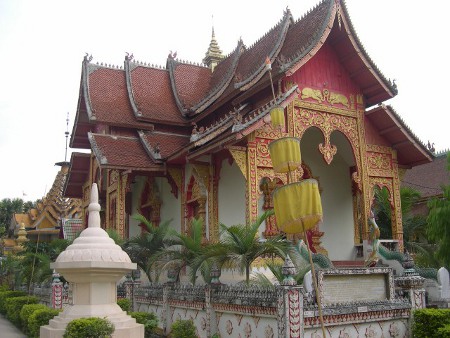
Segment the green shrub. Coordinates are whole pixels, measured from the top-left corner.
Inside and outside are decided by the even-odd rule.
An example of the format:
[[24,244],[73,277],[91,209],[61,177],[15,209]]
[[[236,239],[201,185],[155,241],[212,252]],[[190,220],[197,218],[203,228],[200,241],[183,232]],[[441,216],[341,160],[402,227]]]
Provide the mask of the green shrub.
[[29,337],[34,338],[38,338],[39,336],[41,326],[48,325],[49,321],[54,317],[59,314],[60,310],[53,309],[49,308],[44,308],[42,309],[38,309],[32,313],[29,317],[28,322]]
[[172,324],[171,331],[171,337],[174,338],[197,338],[195,325],[194,324],[192,320],[177,320]]
[[24,296],[28,295],[25,292],[21,291],[3,291],[5,292],[0,292],[0,313],[4,315],[6,315],[6,310],[5,303],[6,299],[13,297]]
[[137,323],[142,324],[144,325],[145,331],[145,336],[146,338],[151,336],[151,335],[155,330],[158,326],[158,322],[159,322],[158,318],[155,313],[141,312],[130,312],[129,315],[134,318],[135,318]]
[[120,306],[123,311],[128,312],[131,310],[131,301],[129,300],[130,299],[125,298],[117,300],[117,304]]
[[450,338],[450,324],[448,324],[438,329],[437,333],[439,337],[446,338]]
[[38,303],[38,299],[36,297],[30,296],[20,296],[18,297],[11,297],[6,299],[5,301],[5,305],[7,317],[12,323],[18,327],[20,327],[20,312],[23,306],[27,304],[34,304]]
[[70,322],[67,326],[63,338],[103,338],[110,337],[114,331],[114,326],[111,322],[103,318],[91,317],[89,318],[84,318],[76,319]]
[[443,337],[438,333],[438,329],[450,323],[450,309],[421,309],[414,311],[414,321],[412,331],[413,337],[420,338],[438,338]]
[[28,304],[23,306],[20,312],[20,319],[21,327],[23,332],[28,335],[29,334],[28,325],[28,320],[32,313],[37,310],[40,309],[45,309],[48,307],[42,304]]

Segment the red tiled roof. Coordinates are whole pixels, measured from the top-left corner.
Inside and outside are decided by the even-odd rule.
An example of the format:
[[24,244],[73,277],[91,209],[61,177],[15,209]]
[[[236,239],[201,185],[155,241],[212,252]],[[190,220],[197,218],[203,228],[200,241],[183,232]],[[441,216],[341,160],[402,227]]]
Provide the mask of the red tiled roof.
[[90,103],[95,117],[97,121],[110,124],[123,125],[136,125],[136,121],[130,104],[126,88],[125,73],[123,70],[90,65],[94,70],[90,71],[88,83]]
[[173,91],[182,109],[180,110],[184,110],[191,107],[201,99],[208,91],[212,75],[211,70],[208,68],[203,66],[187,64],[171,59],[168,60],[169,69]]
[[317,43],[325,28],[323,24],[327,23],[331,14],[334,1],[323,1],[307,14],[290,26],[288,31],[282,48],[279,55],[280,63],[286,63],[287,67],[293,66],[307,54]]
[[130,168],[142,170],[157,170],[161,168],[161,166],[153,161],[146,152],[139,138],[135,137],[127,137],[89,133],[89,138],[93,152],[99,162],[101,167],[110,168]]
[[442,185],[450,185],[450,174],[447,168],[447,154],[445,153],[434,158],[432,162],[417,166],[411,169],[407,170],[400,185],[410,187],[420,192],[423,198],[427,198],[442,194]]
[[170,82],[169,72],[165,69],[152,68],[130,63],[131,65],[136,66],[131,71],[130,78],[134,100],[138,109],[142,114],[142,119],[158,122],[174,123],[178,124],[186,122],[176,104]]
[[280,49],[285,38],[289,25],[293,20],[290,11],[286,11],[282,20],[268,32],[259,40],[253,44],[250,48],[246,49],[240,57],[238,66],[236,72],[237,80],[236,87],[239,88],[247,84],[256,77],[259,73],[264,72],[266,68],[265,61],[268,56],[272,61],[277,56]]
[[380,105],[365,112],[365,116],[377,130],[379,134],[383,136],[393,148],[397,150],[397,158],[399,165],[408,166],[410,167],[431,162],[432,160],[432,155],[417,137],[416,137],[402,120],[391,106]]
[[150,147],[154,148],[158,145],[160,152],[161,158],[164,159],[168,157],[185,146],[189,144],[190,140],[189,136],[185,136],[173,134],[157,132],[149,132],[147,133],[140,133],[141,140]]

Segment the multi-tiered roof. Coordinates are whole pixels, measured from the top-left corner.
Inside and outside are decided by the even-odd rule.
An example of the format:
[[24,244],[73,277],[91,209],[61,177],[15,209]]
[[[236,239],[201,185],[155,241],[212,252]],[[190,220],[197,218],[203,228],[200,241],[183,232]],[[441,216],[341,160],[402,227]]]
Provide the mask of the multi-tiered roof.
[[[343,1],[324,0],[296,22],[290,11],[286,10],[278,23],[249,48],[240,40],[235,49],[213,67],[178,60],[171,52],[164,68],[135,61],[133,55],[126,54],[123,68],[94,64],[89,56],[84,57],[77,115],[70,144],[74,148],[92,149],[102,167],[109,168],[138,169],[142,171],[163,171],[165,163],[181,163],[219,145],[236,142],[250,131],[261,125],[263,118],[274,104],[285,105],[297,95],[296,85],[288,91],[278,81],[292,75],[313,57],[325,43],[329,43],[352,80],[360,89],[367,106],[373,106],[395,96],[397,92],[396,86],[382,74],[366,52],[355,32]],[[66,188],[66,196],[81,196],[80,180],[88,174],[75,172],[70,178]],[[414,144],[413,158],[407,161],[429,161],[429,156],[422,144]],[[213,32],[211,44],[204,60],[211,66],[211,55],[219,59],[221,53]],[[277,97],[271,100],[270,84],[265,63],[266,57],[270,58]],[[85,154],[73,153],[72,158],[72,168],[82,167],[87,158]]]

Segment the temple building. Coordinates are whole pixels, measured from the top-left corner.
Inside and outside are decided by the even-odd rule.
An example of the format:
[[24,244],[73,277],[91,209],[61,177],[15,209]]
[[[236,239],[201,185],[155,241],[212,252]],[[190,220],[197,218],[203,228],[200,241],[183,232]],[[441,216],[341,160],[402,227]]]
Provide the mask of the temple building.
[[[139,212],[155,224],[171,219],[173,228],[186,233],[194,216],[204,218],[204,241],[216,241],[219,236],[219,224],[233,225],[252,221],[262,212],[273,207],[272,192],[276,187],[288,183],[288,176],[274,172],[268,150],[270,141],[287,136],[296,137],[301,141],[302,164],[295,173],[296,179],[316,178],[319,183],[323,208],[323,222],[310,232],[313,251],[328,255],[333,261],[355,261],[359,246],[370,236],[368,223],[375,187],[386,188],[389,192],[392,210],[392,235],[400,250],[404,247],[400,202],[400,177],[405,170],[432,161],[433,155],[410,130],[392,108],[382,103],[397,95],[397,86],[382,74],[365,50],[355,31],[344,2],[325,0],[296,21],[289,10],[285,11],[280,21],[250,47],[239,41],[235,49],[226,56],[222,54],[213,31],[212,40],[202,64],[180,61],[171,52],[164,67],[138,62],[128,52],[121,67],[92,63],[92,56],[86,55],[83,61],[76,118],[70,140],[71,148],[90,150],[90,154],[73,151],[64,192],[65,197],[81,198],[85,223],[91,184],[98,183],[102,208],[102,227],[115,229],[124,237],[135,236],[142,231],[139,224],[132,216]],[[277,129],[270,125],[270,110],[277,106],[284,108],[285,127]],[[262,226],[260,233],[267,238],[279,232],[273,215]]]
[[50,190],[42,200],[38,201],[36,207],[31,209],[26,213],[19,214],[17,213],[13,214],[9,230],[15,235],[19,234],[21,226],[26,230],[26,235],[29,240],[36,241],[50,241],[56,238],[62,237],[64,224],[68,228],[68,224],[81,224],[80,219],[82,215],[81,202],[79,199],[67,198],[63,196],[63,190],[67,178],[69,167],[69,162],[60,162],[55,164],[61,167],[57,174]]

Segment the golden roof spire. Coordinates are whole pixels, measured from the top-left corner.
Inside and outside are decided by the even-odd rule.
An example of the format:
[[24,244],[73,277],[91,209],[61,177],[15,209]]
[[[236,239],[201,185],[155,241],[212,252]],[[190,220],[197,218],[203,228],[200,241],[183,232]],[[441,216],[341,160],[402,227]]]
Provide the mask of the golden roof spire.
[[213,27],[212,25],[212,35],[210,44],[208,49],[203,60],[203,63],[207,65],[213,72],[215,67],[225,56],[222,53],[222,51],[219,46],[215,37],[214,25]]

